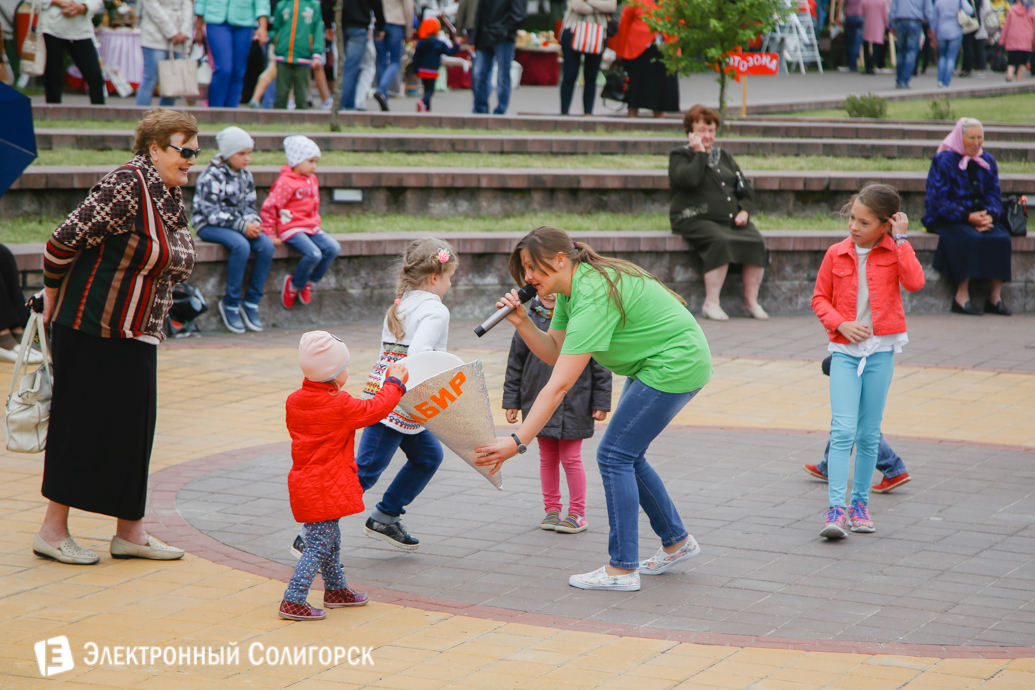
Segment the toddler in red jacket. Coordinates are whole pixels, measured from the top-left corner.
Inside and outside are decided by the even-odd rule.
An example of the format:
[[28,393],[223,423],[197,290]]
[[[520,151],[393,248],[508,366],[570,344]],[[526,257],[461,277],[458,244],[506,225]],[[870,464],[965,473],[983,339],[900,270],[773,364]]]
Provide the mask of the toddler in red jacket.
[[321,280],[333,261],[340,253],[341,245],[321,228],[319,185],[315,174],[321,153],[317,144],[307,137],[296,135],[285,138],[284,145],[288,164],[283,166],[260,210],[262,230],[272,238],[275,246],[285,244],[301,254],[301,259],[293,274],[285,279],[281,294],[283,307],[293,309],[296,299],[307,305],[311,302],[312,287]]
[[[827,330],[831,355],[830,394],[832,417],[828,473],[828,507],[821,536],[830,539],[844,538],[849,527],[853,532],[872,533],[876,529],[868,511],[869,489],[877,459],[883,413],[893,373],[895,355],[908,341],[900,286],[909,291],[921,290],[925,282],[923,270],[907,238],[908,217],[900,211],[900,196],[888,184],[867,185],[854,197],[848,209],[850,237],[828,249],[819,271],[811,306]],[[851,502],[846,506],[847,480],[853,442],[857,448]]]
[[364,511],[363,493],[358,480],[354,452],[355,431],[379,421],[397,406],[405,391],[404,382],[408,377],[404,364],[396,363],[389,368],[384,387],[370,400],[359,400],[341,390],[348,378],[349,349],[339,338],[323,331],[311,331],[301,337],[298,360],[305,377],[302,388],[288,396],[286,407],[286,424],[292,439],[292,468],[288,476],[290,503],[295,520],[304,523],[307,533],[305,549],[286,590],[279,612],[280,618],[303,621],[324,619],[325,612],[308,604],[307,595],[317,572],[321,572],[324,582],[324,607],[333,608],[365,605],[369,598],[348,588],[341,568],[339,518]]

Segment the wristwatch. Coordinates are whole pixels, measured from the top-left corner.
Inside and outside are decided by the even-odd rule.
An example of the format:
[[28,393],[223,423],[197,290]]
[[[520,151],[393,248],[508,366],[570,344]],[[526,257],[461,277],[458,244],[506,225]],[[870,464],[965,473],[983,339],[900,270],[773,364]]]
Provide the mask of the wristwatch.
[[517,454],[524,454],[527,450],[527,446],[521,442],[520,438],[514,433],[510,434],[517,445]]

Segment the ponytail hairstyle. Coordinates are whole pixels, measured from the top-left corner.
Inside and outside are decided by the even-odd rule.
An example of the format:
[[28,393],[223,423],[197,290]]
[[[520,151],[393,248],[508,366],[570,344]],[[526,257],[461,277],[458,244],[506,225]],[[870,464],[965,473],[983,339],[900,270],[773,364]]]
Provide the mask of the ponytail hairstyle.
[[608,286],[609,298],[621,314],[622,322],[626,320],[626,311],[617,284],[621,276],[628,276],[654,280],[660,284],[676,299],[685,306],[685,300],[644,269],[628,261],[600,255],[587,245],[575,241],[563,230],[547,226],[542,226],[533,230],[518,242],[509,259],[509,267],[511,275],[519,286],[524,286],[525,269],[522,263],[522,250],[527,251],[532,266],[535,270],[547,273],[554,272],[548,263],[559,254],[563,254],[575,265],[584,263],[601,274]]
[[451,267],[458,267],[459,261],[454,248],[446,241],[431,237],[413,241],[406,249],[398,266],[396,300],[386,313],[387,326],[398,341],[405,336],[405,330],[398,315],[399,302],[406,292],[423,288],[432,275],[442,275]]
[[897,191],[889,185],[883,184],[869,184],[862,188],[841,210],[840,215],[845,218],[849,217],[852,205],[857,201],[871,211],[878,219],[881,224],[888,223],[893,216],[901,210],[901,200]]

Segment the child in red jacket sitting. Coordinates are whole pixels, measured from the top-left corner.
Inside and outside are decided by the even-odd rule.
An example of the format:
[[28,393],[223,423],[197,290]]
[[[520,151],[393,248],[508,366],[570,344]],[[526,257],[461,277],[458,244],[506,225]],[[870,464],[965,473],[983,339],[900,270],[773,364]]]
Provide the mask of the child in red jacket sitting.
[[319,282],[340,252],[340,244],[321,229],[319,186],[315,173],[321,152],[317,144],[307,137],[296,135],[285,138],[284,145],[288,164],[283,166],[260,210],[262,230],[273,239],[274,245],[279,247],[283,242],[303,255],[294,273],[286,278],[282,290],[282,304],[287,309],[291,309],[297,299],[307,305],[311,302],[312,285]]
[[307,596],[317,571],[321,572],[324,582],[324,607],[331,608],[366,605],[369,598],[348,588],[341,568],[339,518],[364,511],[363,492],[359,483],[354,455],[355,431],[379,421],[397,406],[405,390],[404,381],[409,377],[403,363],[395,363],[388,369],[385,384],[373,398],[361,401],[340,390],[348,378],[349,349],[339,338],[323,331],[311,331],[302,336],[299,348],[300,365],[305,377],[302,388],[289,396],[286,405],[286,424],[292,439],[292,468],[288,476],[290,503],[295,520],[306,524],[306,547],[290,581],[279,610],[280,618],[303,621],[324,619],[325,612],[308,604]]

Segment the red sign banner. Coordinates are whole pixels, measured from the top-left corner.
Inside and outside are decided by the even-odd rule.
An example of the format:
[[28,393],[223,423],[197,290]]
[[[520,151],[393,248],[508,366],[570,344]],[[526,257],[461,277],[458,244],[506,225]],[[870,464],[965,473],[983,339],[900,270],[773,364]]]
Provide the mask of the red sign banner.
[[738,76],[747,75],[777,75],[779,66],[779,53],[743,53],[730,53],[727,57],[727,64]]

